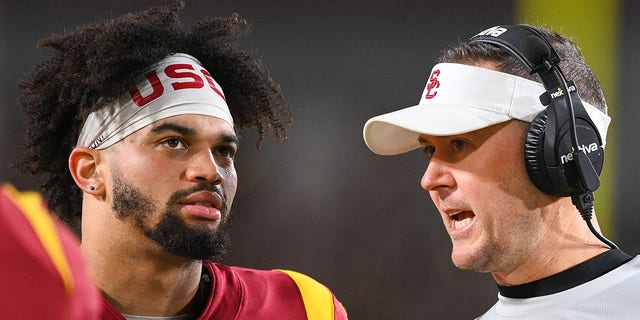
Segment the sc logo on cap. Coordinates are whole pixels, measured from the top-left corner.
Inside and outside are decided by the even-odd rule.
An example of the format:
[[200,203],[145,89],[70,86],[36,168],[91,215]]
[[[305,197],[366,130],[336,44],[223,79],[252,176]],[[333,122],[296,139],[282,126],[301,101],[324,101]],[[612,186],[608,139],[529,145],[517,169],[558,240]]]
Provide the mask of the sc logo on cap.
[[437,93],[436,89],[440,87],[440,83],[437,78],[440,74],[440,69],[435,69],[437,70],[433,70],[429,78],[429,81],[426,87],[426,92],[425,97],[426,99],[430,99],[435,97]]

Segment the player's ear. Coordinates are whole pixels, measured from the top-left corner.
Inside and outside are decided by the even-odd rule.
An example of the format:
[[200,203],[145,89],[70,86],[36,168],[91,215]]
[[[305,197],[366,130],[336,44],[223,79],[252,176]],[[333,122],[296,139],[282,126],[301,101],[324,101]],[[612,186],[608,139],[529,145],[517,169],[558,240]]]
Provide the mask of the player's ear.
[[100,151],[86,147],[76,147],[70,154],[68,164],[70,172],[77,186],[85,192],[97,196],[102,196],[104,192],[104,180],[98,169],[100,163],[103,156]]

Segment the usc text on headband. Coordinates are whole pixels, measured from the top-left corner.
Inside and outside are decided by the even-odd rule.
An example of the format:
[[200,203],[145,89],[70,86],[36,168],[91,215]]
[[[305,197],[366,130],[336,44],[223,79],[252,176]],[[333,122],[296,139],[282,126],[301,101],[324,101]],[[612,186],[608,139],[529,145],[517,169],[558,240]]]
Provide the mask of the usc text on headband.
[[145,82],[130,90],[127,99],[91,113],[86,120],[80,133],[77,146],[84,146],[96,149],[104,149],[114,144],[134,132],[158,120],[181,114],[200,114],[219,118],[227,122],[233,127],[233,121],[221,87],[213,78],[209,72],[201,66],[200,62],[190,55],[179,53],[165,58],[147,73]]

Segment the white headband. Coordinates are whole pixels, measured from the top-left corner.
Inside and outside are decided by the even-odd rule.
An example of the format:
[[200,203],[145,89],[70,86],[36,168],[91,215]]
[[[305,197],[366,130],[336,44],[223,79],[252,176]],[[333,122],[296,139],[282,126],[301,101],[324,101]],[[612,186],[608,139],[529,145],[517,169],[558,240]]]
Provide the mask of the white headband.
[[201,65],[199,61],[190,55],[179,53],[169,56],[160,62],[146,74],[146,80],[135,88],[130,90],[126,100],[103,108],[91,113],[86,120],[78,138],[77,146],[84,146],[96,149],[104,149],[114,144],[134,132],[158,120],[181,114],[200,114],[219,118],[227,122],[233,127],[233,120],[228,107],[221,87]]
[[[545,108],[538,98],[545,90],[542,84],[514,75],[478,67],[460,64],[440,63],[433,68],[418,105],[371,118],[366,122],[363,132],[365,142],[372,151],[381,155],[393,155],[403,153],[420,147],[418,140],[419,133],[439,136],[446,136],[469,132],[514,119],[530,122]],[[605,114],[593,106],[583,101],[585,108],[600,134],[604,147],[606,140],[607,129],[611,119]]]

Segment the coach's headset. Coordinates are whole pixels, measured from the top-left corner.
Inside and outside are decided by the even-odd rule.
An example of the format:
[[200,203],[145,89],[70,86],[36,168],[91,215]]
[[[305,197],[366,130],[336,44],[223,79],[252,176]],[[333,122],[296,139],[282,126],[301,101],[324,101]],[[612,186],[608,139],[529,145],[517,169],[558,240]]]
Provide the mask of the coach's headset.
[[591,218],[594,198],[593,193],[600,185],[599,175],[602,169],[604,160],[604,151],[600,135],[584,107],[573,82],[567,80],[559,67],[560,57],[548,41],[537,29],[524,25],[503,25],[490,28],[472,37],[468,43],[480,42],[498,46],[517,58],[530,74],[538,73],[546,90],[540,97],[540,101],[547,108],[538,114],[530,124],[525,141],[525,161],[528,174],[535,185],[545,193],[562,197],[571,196],[572,201],[596,237],[612,248],[618,247],[598,233],[591,224]]

